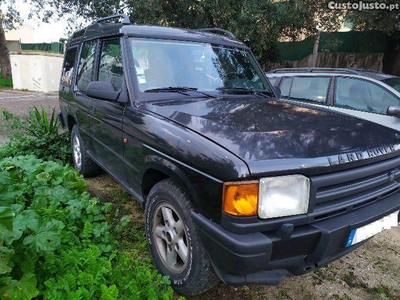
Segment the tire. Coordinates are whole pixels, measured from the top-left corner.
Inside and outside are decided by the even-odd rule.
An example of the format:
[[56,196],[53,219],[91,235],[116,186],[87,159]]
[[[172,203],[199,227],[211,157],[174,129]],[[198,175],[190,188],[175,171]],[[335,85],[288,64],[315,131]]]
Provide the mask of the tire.
[[[156,184],[151,190],[148,196],[146,205],[145,214],[146,234],[151,254],[155,265],[161,274],[169,276],[173,289],[178,293],[185,296],[192,296],[200,294],[215,286],[220,281],[215,273],[208,254],[204,247],[190,214],[193,209],[187,196],[177,184],[169,178]],[[167,259],[168,252],[170,259],[167,264]],[[175,251],[175,255],[171,252]],[[186,260],[182,259],[186,256]]]
[[85,177],[92,177],[97,175],[101,172],[101,168],[87,155],[87,151],[79,132],[78,126],[74,125],[71,131],[71,143],[73,163],[76,170],[80,173]]

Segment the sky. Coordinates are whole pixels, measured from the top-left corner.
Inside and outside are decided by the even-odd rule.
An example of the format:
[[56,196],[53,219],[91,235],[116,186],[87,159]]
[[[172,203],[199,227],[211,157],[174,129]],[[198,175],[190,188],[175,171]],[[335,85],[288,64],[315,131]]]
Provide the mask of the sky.
[[67,25],[66,19],[62,19],[56,22],[46,23],[41,22],[36,18],[28,19],[28,15],[30,11],[31,5],[29,2],[25,2],[22,0],[16,0],[16,7],[24,21],[22,24],[33,29],[33,43],[48,42],[58,42],[60,38],[68,38],[67,33],[65,29]]

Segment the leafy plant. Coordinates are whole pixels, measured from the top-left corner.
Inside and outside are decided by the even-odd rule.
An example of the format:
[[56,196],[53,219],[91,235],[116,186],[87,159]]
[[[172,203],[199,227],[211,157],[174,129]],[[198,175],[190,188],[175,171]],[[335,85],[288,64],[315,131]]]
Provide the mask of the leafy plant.
[[32,154],[40,158],[48,160],[59,160],[66,164],[71,162],[70,136],[68,132],[60,133],[60,123],[57,117],[54,109],[49,117],[44,108],[39,109],[36,107],[30,110],[27,118],[18,118],[10,112],[6,110],[2,110],[3,116],[8,123],[7,126],[13,131],[10,136],[11,142],[0,150],[0,158],[8,157],[12,156]]
[[[44,161],[33,156],[19,156],[0,160],[0,298],[31,299],[39,296],[48,299],[145,299],[172,298],[173,292],[169,285],[169,279],[158,274],[148,258],[143,259],[125,250],[118,250],[118,243],[112,234],[109,221],[112,206],[108,204],[102,205],[98,199],[90,196],[82,177],[71,167],[62,165],[56,162]],[[125,217],[122,222],[125,227],[129,220]]]

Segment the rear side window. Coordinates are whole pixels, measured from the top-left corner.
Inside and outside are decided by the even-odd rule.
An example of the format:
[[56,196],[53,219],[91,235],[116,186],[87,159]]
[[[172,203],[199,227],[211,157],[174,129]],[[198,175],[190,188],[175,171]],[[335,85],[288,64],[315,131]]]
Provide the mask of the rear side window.
[[77,76],[77,86],[80,91],[86,92],[88,84],[92,81],[94,68],[95,57],[96,45],[96,41],[90,41],[83,44],[80,56],[78,69]]
[[291,78],[283,78],[280,89],[281,89],[281,96],[284,97],[288,97],[289,95],[291,84],[293,79]]
[[119,39],[114,39],[101,42],[102,43],[100,61],[99,67],[98,80],[112,83],[116,89],[121,89],[123,78],[123,69],[121,57],[120,44]]
[[298,99],[307,100],[320,103],[325,103],[327,95],[330,79],[329,77],[294,77],[293,82],[290,93],[290,97]]
[[78,47],[73,47],[75,48],[69,48],[66,52],[63,68],[62,70],[61,83],[66,85],[70,85],[71,83],[72,77],[74,70],[74,64],[77,52]]
[[350,78],[344,78],[338,77],[336,84],[336,105],[342,107],[355,109],[363,111],[384,114],[386,113],[389,106],[400,106],[400,100],[382,87],[370,82],[362,80]]

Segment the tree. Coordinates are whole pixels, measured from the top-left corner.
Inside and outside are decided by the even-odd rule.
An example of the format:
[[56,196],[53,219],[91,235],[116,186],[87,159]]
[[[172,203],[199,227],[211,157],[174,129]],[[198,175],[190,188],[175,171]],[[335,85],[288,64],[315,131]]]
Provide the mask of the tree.
[[[383,58],[383,72],[393,74],[400,75],[400,33],[399,35],[400,27],[400,15],[398,10],[365,10],[361,11],[348,11],[346,14],[346,20],[350,22],[354,27],[355,30],[364,30],[362,31],[375,30],[384,32],[389,35],[389,44]],[[398,4],[398,0],[388,0],[384,2],[390,5]]]
[[264,64],[279,60],[276,44],[279,39],[283,37],[295,39],[301,36],[315,34],[318,28],[326,30],[336,30],[339,26],[338,15],[343,12],[329,10],[327,4],[328,0],[315,1],[311,0],[245,0],[241,1],[233,0],[140,0],[106,0],[98,1],[76,0],[43,0],[32,13],[36,14],[40,13],[44,15],[44,21],[66,14],[71,15],[71,28],[78,25],[76,19],[90,20],[112,14],[125,12],[129,15],[132,23],[139,24],[170,26],[188,28],[220,27],[231,31],[241,40],[245,41],[253,50],[257,58]]
[[[19,13],[15,10],[14,1],[9,1],[5,4],[4,1],[0,0],[0,73],[3,78],[7,78],[11,77],[11,67],[9,53],[6,43],[5,34],[5,29],[12,29],[16,24],[20,23],[20,18]],[[2,12],[2,6],[4,10]]]

